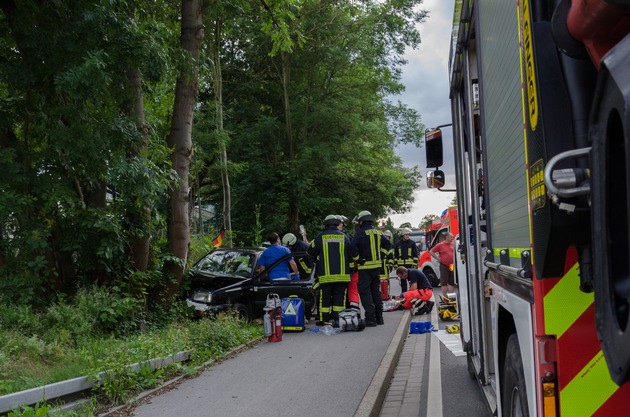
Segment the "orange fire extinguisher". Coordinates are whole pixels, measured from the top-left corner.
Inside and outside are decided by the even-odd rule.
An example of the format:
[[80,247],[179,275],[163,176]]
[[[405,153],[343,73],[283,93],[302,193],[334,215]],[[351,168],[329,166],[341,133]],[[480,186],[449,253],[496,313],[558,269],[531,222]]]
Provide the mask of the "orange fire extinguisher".
[[268,338],[268,342],[278,342],[282,341],[282,310],[279,295],[271,293],[267,297],[264,319],[265,334]]

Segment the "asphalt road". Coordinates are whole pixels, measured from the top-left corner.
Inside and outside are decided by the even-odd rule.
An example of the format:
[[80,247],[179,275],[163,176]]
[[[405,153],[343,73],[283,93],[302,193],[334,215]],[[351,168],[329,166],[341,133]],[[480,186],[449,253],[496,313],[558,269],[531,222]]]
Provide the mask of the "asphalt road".
[[385,325],[366,329],[360,332],[349,332],[330,335],[310,330],[317,327],[310,323],[304,333],[284,333],[282,342],[272,343],[265,341],[229,360],[208,368],[200,376],[183,382],[175,389],[153,398],[148,403],[135,408],[132,415],[140,417],[180,416],[195,417],[227,416],[234,417],[254,417],[316,415],[320,417],[345,417],[354,415],[390,343],[402,317],[402,310],[385,314]]
[[[402,318],[402,311],[384,313],[385,325],[367,329],[361,332],[351,332],[328,335],[311,330],[318,328],[311,322],[304,333],[284,333],[282,342],[271,343],[266,340],[232,358],[208,368],[197,377],[183,381],[174,389],[153,398],[125,414],[141,417],[179,416],[202,417],[222,416],[239,417],[254,417],[316,415],[320,417],[347,417],[355,414],[389,346]],[[468,374],[465,356],[456,357],[443,344],[439,342],[439,359],[431,354],[427,355],[424,365],[425,381],[429,380],[430,360],[440,361],[441,390],[434,399],[442,404],[442,416],[486,417],[490,415],[476,381]],[[399,284],[392,278],[392,294],[398,294]],[[425,386],[420,402],[427,405],[428,393]],[[420,417],[428,416],[426,408],[421,407]],[[439,288],[434,288],[435,294],[439,293]],[[450,323],[440,323],[440,327]]]

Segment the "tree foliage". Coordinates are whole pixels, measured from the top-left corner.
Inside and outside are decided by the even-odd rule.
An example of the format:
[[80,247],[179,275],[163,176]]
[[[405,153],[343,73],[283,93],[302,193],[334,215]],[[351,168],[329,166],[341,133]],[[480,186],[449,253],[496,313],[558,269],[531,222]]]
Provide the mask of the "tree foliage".
[[[0,173],[0,292],[8,299],[34,303],[73,294],[79,287],[94,283],[118,288],[136,297],[173,284],[171,271],[177,278],[168,295],[181,288],[190,230],[186,224],[177,236],[166,232],[174,211],[182,209],[187,217],[201,201],[220,212],[227,192],[235,244],[251,244],[269,231],[294,232],[300,223],[314,232],[328,213],[352,215],[366,208],[378,217],[408,210],[421,176],[417,168],[405,168],[393,150],[398,143],[420,143],[423,127],[416,111],[385,98],[404,90],[399,78],[405,49],[419,46],[418,24],[427,16],[419,7],[421,0],[248,0],[203,2],[204,26],[215,49],[201,47],[199,56],[180,45],[182,3],[170,0],[103,1],[59,0],[52,2],[2,0],[0,6],[0,161],[4,168]],[[198,97],[192,89],[194,122],[187,117],[177,119],[176,89],[193,81],[198,68]],[[138,263],[138,247],[148,243],[145,261]],[[174,155],[190,159],[190,175]],[[231,182],[227,191],[221,185],[221,173]],[[218,85],[222,88],[221,101],[216,100]],[[172,139],[183,132],[183,142]]]

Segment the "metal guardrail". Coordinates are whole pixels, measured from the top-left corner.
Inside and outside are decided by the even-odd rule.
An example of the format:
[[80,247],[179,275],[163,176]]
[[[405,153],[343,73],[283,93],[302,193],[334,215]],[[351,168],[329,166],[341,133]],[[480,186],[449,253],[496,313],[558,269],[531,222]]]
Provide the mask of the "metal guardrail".
[[[31,406],[45,400],[48,401],[52,400],[91,389],[97,382],[105,378],[107,371],[99,372],[95,377],[80,377],[69,380],[53,383],[19,392],[0,396],[0,413],[6,413],[14,409],[23,405],[27,405]],[[151,359],[126,366],[134,371],[139,371],[142,367],[147,366],[153,369],[161,368],[171,364],[188,360],[192,351],[186,351],[170,355],[164,358]]]

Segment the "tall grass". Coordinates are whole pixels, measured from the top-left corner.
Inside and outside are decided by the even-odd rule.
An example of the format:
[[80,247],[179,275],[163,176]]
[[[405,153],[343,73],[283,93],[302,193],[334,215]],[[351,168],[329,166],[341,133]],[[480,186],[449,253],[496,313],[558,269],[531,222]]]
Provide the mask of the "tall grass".
[[[243,343],[262,336],[263,332],[262,326],[244,323],[235,317],[225,315],[212,319],[194,319],[184,303],[174,303],[168,311],[144,312],[136,300],[123,298],[102,289],[92,288],[80,291],[72,302],[61,302],[40,313],[25,306],[9,305],[0,305],[0,395],[7,394],[81,376],[90,376],[102,371],[123,369],[126,365],[183,351],[193,350],[191,365],[200,364],[210,359],[222,356],[231,349]],[[114,396],[118,396],[118,401],[125,399],[125,394],[139,388],[146,388],[147,380],[157,384],[162,376],[143,371],[142,382],[135,377],[120,378]],[[102,384],[101,390],[108,387]]]

